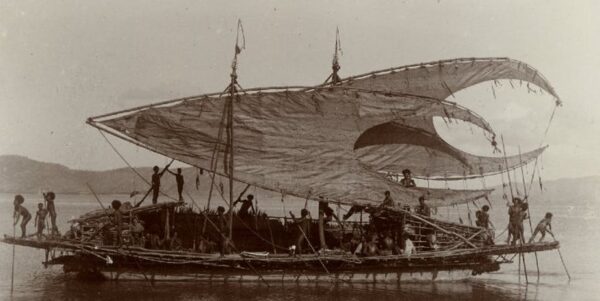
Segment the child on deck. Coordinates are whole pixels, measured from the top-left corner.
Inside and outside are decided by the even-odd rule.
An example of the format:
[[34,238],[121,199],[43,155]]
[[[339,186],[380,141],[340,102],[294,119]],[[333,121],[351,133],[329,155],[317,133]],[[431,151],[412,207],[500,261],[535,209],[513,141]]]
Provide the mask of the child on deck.
[[38,240],[42,240],[41,239],[43,235],[43,231],[45,228],[45,223],[47,214],[48,216],[49,210],[45,209],[43,203],[38,203],[38,210],[35,217],[34,224],[36,225],[37,229],[37,233],[36,233]]
[[536,227],[529,241],[530,244],[534,241],[535,237],[539,231],[541,233],[541,237],[539,241],[540,242],[544,239],[546,232],[550,233],[553,237],[554,236],[552,232],[551,231],[551,225],[552,213],[548,212],[547,212],[544,219],[541,220]]

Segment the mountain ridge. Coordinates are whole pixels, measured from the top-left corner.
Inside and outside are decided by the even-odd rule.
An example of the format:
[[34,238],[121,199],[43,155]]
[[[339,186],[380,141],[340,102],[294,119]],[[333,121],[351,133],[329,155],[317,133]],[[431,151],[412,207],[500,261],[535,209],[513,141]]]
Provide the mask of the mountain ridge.
[[[37,193],[43,190],[51,190],[57,193],[66,194],[89,194],[90,191],[86,184],[89,183],[93,188],[95,193],[102,194],[128,194],[135,190],[145,191],[149,185],[136,175],[128,167],[99,171],[72,169],[57,163],[51,163],[34,160],[20,155],[0,155],[0,193]],[[586,201],[595,201],[600,195],[600,176],[588,176],[576,178],[563,178],[555,180],[542,181],[543,192],[537,180],[531,186],[530,199],[541,197],[550,202],[579,200]],[[197,174],[197,169],[192,167],[181,168],[187,185],[192,185]],[[135,167],[136,172],[150,179],[152,172],[151,167]],[[491,198],[495,200],[502,197],[504,193],[502,186],[495,186]],[[166,181],[165,191],[174,191],[173,181]],[[522,183],[513,183],[513,192],[517,188],[522,195]],[[509,188],[505,187],[507,196],[510,197]]]

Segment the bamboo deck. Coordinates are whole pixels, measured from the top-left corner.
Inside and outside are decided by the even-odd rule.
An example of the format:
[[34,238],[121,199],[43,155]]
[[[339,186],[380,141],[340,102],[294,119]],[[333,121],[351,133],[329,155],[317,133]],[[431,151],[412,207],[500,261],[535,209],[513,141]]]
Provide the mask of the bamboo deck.
[[545,251],[559,248],[559,242],[548,242],[519,245],[496,245],[478,248],[422,252],[410,256],[398,255],[360,257],[349,254],[330,254],[290,256],[286,254],[269,254],[265,256],[254,256],[238,254],[221,256],[217,254],[206,254],[182,251],[154,250],[136,247],[99,246],[72,241],[24,239],[5,236],[2,242],[17,245],[42,249],[62,251],[67,254],[49,260],[47,264],[63,264],[66,271],[99,270],[116,270],[159,271],[163,273],[183,271],[208,272],[220,271],[229,273],[250,274],[255,270],[267,273],[280,273],[284,271],[305,271],[334,273],[351,271],[406,272],[436,270],[471,269],[478,272],[486,272],[498,269],[498,264],[503,262],[491,258],[495,256]]

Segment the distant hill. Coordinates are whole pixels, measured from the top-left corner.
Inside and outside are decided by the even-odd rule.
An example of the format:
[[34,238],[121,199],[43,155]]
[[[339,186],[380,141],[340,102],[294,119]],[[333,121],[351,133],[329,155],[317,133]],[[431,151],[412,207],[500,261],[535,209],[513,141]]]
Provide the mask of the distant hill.
[[[90,183],[96,193],[103,194],[114,193],[129,193],[136,188],[148,187],[139,177],[135,175],[131,169],[125,168],[103,171],[96,171],[74,170],[59,164],[42,162],[30,159],[22,156],[12,155],[4,155],[0,157],[0,192],[11,193],[36,193],[44,189],[53,191],[57,193],[66,193],[70,194],[89,193],[86,183]],[[136,168],[139,173],[150,179],[152,172],[150,167]],[[190,170],[186,172],[194,172]]]
[[[127,194],[135,190],[145,190],[148,186],[128,168],[123,168],[104,171],[96,171],[74,170],[59,164],[36,161],[22,156],[12,155],[1,155],[0,160],[0,192],[9,193],[37,193],[42,190],[51,190],[57,193],[80,194],[90,193],[85,183],[90,183],[97,194]],[[569,178],[542,182],[543,192],[540,188],[539,181],[534,182],[530,193],[532,199],[542,199],[546,202],[594,202],[600,198],[600,176]],[[197,171],[193,168],[184,168],[183,172],[187,187],[193,187]],[[174,178],[165,178],[163,182],[163,190],[169,192],[174,196]],[[135,168],[141,174],[149,180],[152,173],[151,167]],[[493,187],[497,190],[492,194],[492,199],[496,201],[502,198],[502,187]],[[206,194],[208,179],[206,174],[200,178],[202,189],[202,194]],[[274,193],[262,192],[263,197],[280,198],[278,194]],[[244,185],[237,185],[236,191],[242,190]],[[512,186],[521,188],[522,184]]]

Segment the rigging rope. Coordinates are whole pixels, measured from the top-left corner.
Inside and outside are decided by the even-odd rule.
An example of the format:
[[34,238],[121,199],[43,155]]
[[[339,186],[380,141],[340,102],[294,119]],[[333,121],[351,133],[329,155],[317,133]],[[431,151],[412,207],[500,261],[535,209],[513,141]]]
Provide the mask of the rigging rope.
[[[123,156],[110,141],[100,129],[98,129],[98,130],[102,136],[110,146],[113,150],[129,168],[148,185],[151,186],[150,182],[143,177]],[[167,194],[162,191],[159,191],[160,194],[167,197],[168,198],[175,201],[179,201],[179,199],[173,197]]]

